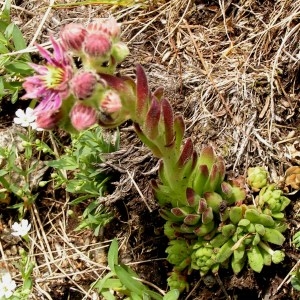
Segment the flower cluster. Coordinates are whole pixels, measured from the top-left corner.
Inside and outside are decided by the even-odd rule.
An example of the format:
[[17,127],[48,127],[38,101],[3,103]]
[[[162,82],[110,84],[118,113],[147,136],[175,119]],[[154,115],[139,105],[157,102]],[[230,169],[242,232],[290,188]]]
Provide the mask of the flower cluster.
[[[120,91],[121,86],[111,86],[108,82],[115,70],[118,63],[124,60],[129,53],[127,46],[120,41],[120,25],[112,18],[109,19],[99,19],[89,24],[85,27],[80,24],[69,24],[60,31],[60,40],[56,40],[52,37],[50,38],[53,48],[53,54],[41,46],[37,45],[39,52],[46,61],[45,65],[30,64],[37,74],[27,78],[23,84],[26,94],[21,98],[26,99],[38,99],[39,103],[29,120],[31,126],[49,130],[59,126],[69,131],[82,130],[111,117],[106,114],[113,114],[117,118],[122,110]],[[74,57],[81,59],[81,67],[77,68],[74,62]],[[121,113],[120,122],[124,121],[124,114]],[[14,120],[25,127],[25,122]],[[124,96],[129,96],[126,89]],[[36,127],[31,125],[35,121]]]

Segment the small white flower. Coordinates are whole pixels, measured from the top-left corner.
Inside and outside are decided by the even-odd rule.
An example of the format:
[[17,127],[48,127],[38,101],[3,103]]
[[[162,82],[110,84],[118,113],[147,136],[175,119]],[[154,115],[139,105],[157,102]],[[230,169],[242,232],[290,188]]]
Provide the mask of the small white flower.
[[16,284],[14,280],[12,280],[10,273],[5,273],[2,277],[0,283],[0,299],[6,299],[10,298],[13,294],[13,293],[16,288]]
[[27,107],[25,111],[25,113],[22,109],[18,109],[15,114],[16,114],[17,117],[14,118],[14,123],[22,126],[23,127],[28,127],[35,123],[36,117],[34,114],[33,109],[29,107]]
[[22,237],[27,235],[31,227],[31,224],[29,224],[28,220],[24,219],[22,219],[20,223],[15,222],[12,226],[13,232],[11,234],[15,236],[22,236]]

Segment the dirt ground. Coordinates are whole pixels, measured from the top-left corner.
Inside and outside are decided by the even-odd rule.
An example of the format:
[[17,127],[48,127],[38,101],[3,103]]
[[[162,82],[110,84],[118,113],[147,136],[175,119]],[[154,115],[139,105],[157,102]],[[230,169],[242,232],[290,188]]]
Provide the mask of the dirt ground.
[[[49,8],[49,1],[28,1],[16,0],[12,8],[13,20],[21,29],[30,47],[36,42],[45,43],[50,35],[57,36],[61,26],[73,22],[87,24],[95,18],[113,16],[122,23],[123,40],[128,43],[131,54],[118,70],[121,74],[133,76],[136,62],[141,63],[147,72],[152,89],[161,86],[165,87],[165,95],[172,103],[174,110],[183,114],[188,128],[186,135],[192,138],[198,151],[205,144],[213,145],[217,153],[225,158],[228,178],[245,176],[248,166],[267,166],[273,182],[281,183],[287,167],[300,165],[300,9],[300,0],[270,1],[241,0],[215,1],[205,0],[137,1],[134,6],[106,5],[97,3],[93,5],[72,5],[73,1],[55,2],[56,6]],[[91,231],[73,232],[79,220],[68,215],[68,200],[64,191],[51,192],[51,185],[40,191],[40,196],[29,217],[33,223],[35,239],[30,252],[35,261],[33,299],[98,299],[89,288],[91,283],[104,274],[106,265],[106,253],[112,238],[120,238],[120,259],[131,266],[141,278],[164,290],[167,289],[166,278],[172,267],[165,259],[168,240],[163,234],[163,224],[148,181],[156,177],[157,161],[136,137],[130,122],[121,126],[121,150],[106,157],[109,164],[107,171],[115,175],[115,181],[111,185],[112,194],[101,201],[111,208],[116,216],[99,237],[94,237]],[[221,269],[217,278],[210,275],[201,278],[196,271],[189,278],[191,289],[180,296],[181,300],[230,299],[295,300],[300,298],[300,293],[291,288],[289,273],[299,260],[299,254],[291,244],[291,236],[300,229],[299,192],[289,196],[293,203],[286,209],[289,227],[285,234],[287,240],[283,246],[286,256],[284,263],[264,268],[260,275],[246,268],[237,276],[227,269]],[[0,113],[1,127],[5,130],[11,126],[14,111],[25,104],[19,100],[13,107],[7,100]],[[6,240],[2,234],[0,239],[5,257],[9,262],[18,259],[17,252],[11,250],[20,246],[20,240]],[[1,228],[8,228],[16,216],[13,211],[2,208]],[[150,208],[145,205],[133,182],[137,184]],[[81,215],[85,205],[76,207],[75,216]],[[58,137],[64,133],[55,132]]]

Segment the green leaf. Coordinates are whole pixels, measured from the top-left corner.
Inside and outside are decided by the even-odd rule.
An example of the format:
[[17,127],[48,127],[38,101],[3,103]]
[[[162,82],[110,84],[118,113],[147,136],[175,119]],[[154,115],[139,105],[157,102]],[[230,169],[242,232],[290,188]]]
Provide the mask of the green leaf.
[[16,50],[21,50],[26,48],[26,42],[24,38],[23,39],[23,35],[19,28],[14,23],[12,35],[14,45]]
[[293,275],[291,278],[291,283],[294,289],[298,291],[300,291],[300,278],[299,274],[297,277],[297,275]]
[[17,61],[13,61],[5,66],[7,70],[8,71],[12,73],[20,74],[25,75],[30,75],[32,73],[32,69],[29,66],[27,62]]
[[110,300],[116,300],[115,296],[109,291],[111,290],[109,290],[101,292],[101,295],[105,298],[103,299]]
[[248,260],[250,267],[256,272],[260,273],[262,269],[264,264],[264,260],[262,255],[258,246],[252,246],[247,252]]
[[172,289],[174,290],[170,290],[163,298],[163,300],[176,300],[178,299],[180,294],[178,290],[176,289]]
[[274,244],[279,245],[281,246],[285,240],[285,238],[278,230],[270,228],[265,228],[265,233],[262,238],[265,241],[267,241]]
[[73,156],[69,157],[66,156],[58,160],[50,161],[46,162],[47,165],[54,168],[58,169],[69,170],[74,170],[78,168],[78,165],[75,158]]
[[128,290],[134,293],[135,293],[141,297],[142,297],[143,293],[146,289],[146,287],[140,282],[132,278],[130,275],[123,267],[115,265],[115,270],[116,274],[121,281]]
[[1,13],[0,17],[1,21],[6,22],[4,23],[9,23],[10,21],[10,12],[11,4],[11,0],[5,0],[3,7],[2,13]]
[[111,271],[115,273],[115,267],[118,263],[118,242],[116,238],[114,238],[110,246],[108,253],[108,264],[111,270]]
[[3,78],[4,77],[0,76],[0,99],[4,96],[5,92],[4,94],[4,85]]

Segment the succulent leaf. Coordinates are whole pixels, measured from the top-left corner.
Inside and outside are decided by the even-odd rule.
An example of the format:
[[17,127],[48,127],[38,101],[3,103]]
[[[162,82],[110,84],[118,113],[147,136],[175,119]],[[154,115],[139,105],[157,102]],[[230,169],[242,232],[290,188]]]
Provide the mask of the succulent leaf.
[[215,213],[219,213],[221,204],[222,204],[223,200],[221,196],[218,193],[214,192],[206,192],[205,194],[204,192],[204,197],[209,208],[210,206]]
[[201,218],[199,214],[189,214],[184,218],[183,222],[187,225],[195,225],[200,221],[200,217]]
[[152,98],[151,104],[149,109],[147,113],[144,127],[144,131],[146,135],[149,140],[154,140],[158,137],[159,133],[159,124],[161,112],[161,107],[157,100],[158,99]]
[[249,168],[247,174],[248,174],[247,181],[248,185],[250,186],[253,191],[257,192],[262,188],[267,185],[268,177],[269,174],[268,173],[265,168],[261,167],[252,167],[254,168]]
[[214,238],[210,240],[210,244],[215,248],[219,248],[229,240],[230,236],[225,236],[222,234],[217,234]]
[[161,104],[162,106],[162,111],[163,119],[165,130],[165,146],[167,147],[172,146],[175,140],[174,125],[174,115],[172,107],[167,99],[163,99]]
[[207,207],[207,208],[202,214],[202,222],[203,224],[207,224],[213,221],[214,217],[212,208],[211,207]]
[[265,228],[265,233],[262,237],[263,240],[269,242],[273,244],[280,245],[282,245],[285,240],[285,238],[278,230],[271,228]]
[[246,210],[244,217],[253,223],[258,223],[263,225],[267,227],[273,227],[275,224],[275,222],[271,216],[261,213],[255,209],[254,208],[252,209],[250,208]]
[[188,138],[181,152],[181,154],[178,160],[177,165],[177,166],[179,169],[183,167],[192,156],[194,151],[193,146],[192,140],[189,138]]
[[258,246],[252,246],[247,252],[248,262],[251,268],[256,272],[260,273],[262,269],[264,264],[264,260],[262,255]]
[[136,87],[136,97],[137,95],[136,102],[137,100],[136,107],[136,114],[139,116],[143,116],[146,112],[148,110],[148,106],[149,90],[147,77],[144,70],[141,65],[137,64],[136,69],[136,82],[137,80]]
[[178,152],[180,148],[182,143],[185,131],[185,125],[184,120],[182,115],[176,115],[174,118],[174,122],[175,140],[175,145]]
[[221,247],[216,256],[216,260],[218,263],[222,263],[226,261],[232,254],[233,252],[232,247],[233,247],[235,243],[230,239]]
[[230,237],[234,235],[232,234],[234,234],[236,230],[236,226],[233,224],[229,224],[222,226],[222,235],[226,236],[224,237]]
[[206,224],[203,224],[199,227],[194,230],[194,232],[197,236],[202,237],[209,233],[214,229],[215,225],[214,221],[212,221]]
[[242,219],[243,215],[243,212],[242,207],[238,206],[233,206],[235,207],[231,207],[230,210],[229,216],[230,220],[233,224],[238,224],[238,222]]

